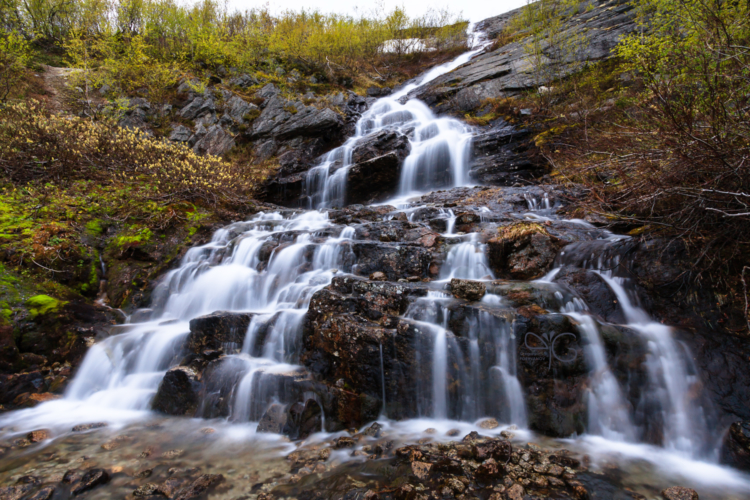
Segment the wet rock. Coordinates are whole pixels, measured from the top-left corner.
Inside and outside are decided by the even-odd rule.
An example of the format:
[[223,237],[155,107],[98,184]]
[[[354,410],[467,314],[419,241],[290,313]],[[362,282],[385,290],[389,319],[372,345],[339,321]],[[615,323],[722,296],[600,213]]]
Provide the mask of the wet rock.
[[370,86],[366,91],[367,97],[383,97],[391,94],[392,92],[391,88],[386,87],[380,88],[382,87]]
[[289,408],[285,426],[283,432],[292,439],[304,439],[314,433],[322,430],[322,418],[321,405],[313,399],[308,399],[304,404],[300,402],[296,403]]
[[370,280],[375,281],[387,281],[387,276],[382,272],[379,271],[372,273],[369,277]]
[[400,278],[405,279],[412,276],[428,277],[430,273],[430,264],[433,259],[432,253],[424,247],[413,245],[403,245],[392,243],[383,243],[354,241],[351,245],[353,251],[357,259],[357,273],[366,276],[378,271],[383,272],[390,281],[396,281]]
[[0,404],[5,405],[13,404],[15,399],[24,394],[28,395],[39,392],[43,392],[46,389],[43,376],[39,370],[29,372],[6,375],[0,375]]
[[55,491],[55,487],[51,486],[46,486],[31,495],[23,498],[26,500],[50,500],[54,497]]
[[721,462],[746,471],[750,471],[750,422],[746,421],[732,423],[723,440],[721,451]]
[[151,404],[153,410],[169,415],[180,416],[190,416],[194,414],[200,400],[201,385],[200,376],[194,369],[184,366],[178,366],[167,371]]
[[665,500],[699,500],[699,496],[695,490],[688,488],[676,486],[665,489],[661,492],[662,496]]
[[27,439],[32,443],[38,443],[50,439],[51,435],[50,431],[46,429],[36,430],[31,432],[27,435]]
[[347,436],[341,436],[343,437],[336,438],[333,443],[333,448],[336,449],[351,448],[356,446],[356,441],[354,438]]
[[178,492],[174,499],[175,500],[190,500],[199,497],[225,480],[222,474],[203,474],[183,489]]
[[77,425],[72,428],[72,432],[82,432],[94,429],[102,428],[108,426],[108,423],[104,422],[97,422],[95,423],[90,423]]
[[382,429],[382,425],[376,422],[370,426],[362,432],[363,435],[374,438],[380,437],[380,434]]
[[257,432],[273,433],[282,434],[286,426],[288,416],[284,406],[274,402],[266,411],[260,420],[257,427]]
[[42,392],[44,393],[27,394],[29,393],[22,394],[15,398],[13,402],[14,405],[21,408],[31,408],[41,403],[53,400],[60,399],[62,396],[58,394],[54,394],[49,392]]
[[37,478],[33,476],[24,476],[19,478],[14,485],[4,487],[0,487],[0,497],[4,500],[19,500],[39,485],[41,481]]
[[154,495],[158,495],[160,493],[158,484],[153,483],[147,483],[140,486],[133,491],[133,496],[138,497],[145,497]]
[[486,286],[483,282],[460,279],[451,279],[450,285],[451,293],[458,298],[471,301],[480,301],[486,292]]
[[85,471],[80,479],[72,489],[73,495],[78,495],[93,489],[110,481],[110,475],[103,469],[93,468]]
[[551,269],[560,246],[560,242],[539,224],[522,222],[499,229],[499,235],[488,242],[490,265],[499,277],[505,277],[513,279],[531,280],[542,276]]
[[217,124],[208,128],[205,135],[197,141],[193,147],[193,151],[199,155],[204,155],[208,154],[217,156],[221,156],[227,152],[234,146],[235,142],[234,137]]
[[222,351],[231,345],[233,353],[241,349],[245,334],[254,314],[250,313],[239,313],[219,311],[193,319],[190,322],[190,332],[186,344],[187,348],[198,355],[207,350],[218,350]]
[[587,303],[591,311],[607,322],[618,324],[626,323],[625,318],[616,296],[606,283],[602,277],[595,272],[570,266],[564,266],[555,276],[553,281],[564,284],[577,292]]

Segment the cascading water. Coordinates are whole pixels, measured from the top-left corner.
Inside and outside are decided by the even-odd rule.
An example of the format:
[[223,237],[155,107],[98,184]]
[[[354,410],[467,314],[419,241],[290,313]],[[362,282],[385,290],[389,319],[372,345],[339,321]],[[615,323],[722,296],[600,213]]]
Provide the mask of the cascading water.
[[346,173],[352,162],[352,151],[363,138],[386,129],[397,131],[409,137],[412,150],[402,166],[399,193],[403,197],[436,188],[466,185],[472,133],[472,128],[458,120],[444,117],[439,118],[422,102],[416,99],[403,100],[409,92],[460,66],[482,51],[489,44],[479,37],[472,50],[445,64],[434,68],[417,80],[406,85],[391,95],[377,100],[357,121],[354,135],[341,146],[326,154],[319,165],[309,170],[304,184],[309,208],[325,208],[346,205]]

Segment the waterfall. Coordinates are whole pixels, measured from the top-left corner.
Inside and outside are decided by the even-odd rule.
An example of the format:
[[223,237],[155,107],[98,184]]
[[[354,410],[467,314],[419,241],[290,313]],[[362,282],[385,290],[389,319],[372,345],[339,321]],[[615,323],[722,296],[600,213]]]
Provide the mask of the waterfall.
[[440,279],[448,280],[454,278],[470,279],[475,280],[479,279],[494,278],[493,274],[488,264],[486,253],[486,245],[480,243],[478,233],[473,233],[468,236],[467,240],[456,245],[451,248],[440,272]]
[[391,95],[377,100],[361,116],[356,123],[355,134],[342,145],[326,154],[318,165],[308,171],[305,181],[305,192],[309,208],[324,208],[345,206],[346,202],[346,182],[347,172],[352,163],[352,153],[358,142],[368,136],[387,129],[396,131],[409,137],[412,150],[402,165],[399,194],[405,196],[426,192],[434,188],[462,186],[467,184],[472,128],[459,120],[445,117],[439,118],[421,101],[405,97],[409,92],[462,65],[481,52],[489,43],[480,34],[471,50],[451,61],[432,69],[416,80],[407,84]]

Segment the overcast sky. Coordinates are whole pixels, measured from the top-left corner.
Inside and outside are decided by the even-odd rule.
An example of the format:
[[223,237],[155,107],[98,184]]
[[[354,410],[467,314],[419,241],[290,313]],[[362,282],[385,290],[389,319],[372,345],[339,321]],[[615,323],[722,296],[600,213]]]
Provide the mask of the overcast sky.
[[[383,0],[387,10],[399,5],[403,5],[411,16],[417,16],[422,14],[430,8],[437,8],[448,7],[455,13],[462,12],[464,16],[474,23],[482,20],[508,11],[526,4],[526,0],[454,0],[449,2],[438,0]],[[272,11],[277,11],[287,9],[299,10],[303,8],[308,9],[318,9],[324,12],[345,13],[352,14],[356,13],[356,8],[360,11],[370,11],[375,5],[376,1],[356,0],[272,0],[267,3]],[[267,2],[256,0],[228,0],[230,6],[240,10],[262,6]]]

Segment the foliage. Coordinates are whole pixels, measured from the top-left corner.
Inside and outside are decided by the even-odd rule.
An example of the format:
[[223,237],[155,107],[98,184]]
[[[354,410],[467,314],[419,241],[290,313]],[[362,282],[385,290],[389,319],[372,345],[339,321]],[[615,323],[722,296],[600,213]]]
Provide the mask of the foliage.
[[149,78],[163,80],[173,74],[176,67],[194,70],[233,67],[243,71],[263,71],[273,74],[281,66],[312,74],[333,76],[340,71],[366,68],[379,72],[387,71],[394,58],[410,57],[409,51],[388,52],[381,50],[386,40],[426,39],[419,51],[442,51],[466,46],[466,21],[446,10],[432,10],[417,18],[410,18],[401,7],[388,11],[380,4],[368,14],[349,16],[322,13],[318,11],[285,11],[273,16],[267,7],[231,12],[217,0],[201,0],[185,5],[168,0],[5,0],[8,4],[0,10],[0,20],[5,28],[40,46],[57,46],[67,50],[71,63],[79,68],[98,69],[127,89],[145,86],[151,91],[159,87],[157,82],[148,83]]
[[618,53],[629,69],[638,73],[646,88],[639,111],[641,119],[634,133],[652,132],[640,140],[632,158],[612,161],[609,167],[615,169],[619,183],[616,207],[673,227],[689,237],[708,237],[708,246],[729,246],[749,242],[750,223],[750,5],[746,2],[727,2],[720,0],[639,0],[637,4],[644,29],[649,28],[647,36],[632,35],[619,46]]
[[48,114],[38,102],[27,103],[13,104],[0,111],[0,168],[4,176],[16,185],[28,182],[53,182],[61,184],[79,179],[89,179],[105,182],[117,181],[127,184],[145,183],[153,187],[151,199],[192,201],[201,200],[214,203],[220,200],[239,200],[252,186],[231,164],[213,156],[198,157],[190,148],[151,138],[142,132],[121,128],[109,121],[95,122],[85,119]]
[[17,33],[10,31],[0,32],[0,102],[4,102],[13,88],[25,77],[25,69],[30,57],[30,51],[29,44]]

